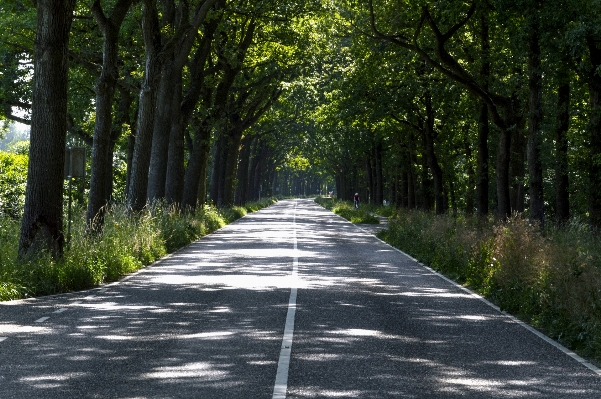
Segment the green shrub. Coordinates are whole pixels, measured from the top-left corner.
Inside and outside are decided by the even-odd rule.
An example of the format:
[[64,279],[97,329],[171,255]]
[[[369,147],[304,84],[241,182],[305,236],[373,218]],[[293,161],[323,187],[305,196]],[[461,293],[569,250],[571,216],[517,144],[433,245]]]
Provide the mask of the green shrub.
[[[7,300],[79,290],[114,281],[155,261],[169,252],[174,251],[205,235],[222,227],[228,222],[247,213],[247,208],[239,207],[218,209],[207,205],[200,207],[193,213],[181,212],[178,208],[157,202],[140,213],[132,214],[123,206],[114,206],[106,212],[102,234],[100,236],[88,234],[85,229],[85,211],[81,209],[74,213],[72,228],[72,238],[61,259],[55,261],[49,256],[42,255],[34,262],[19,262],[17,258],[19,230],[19,222],[0,215],[0,300]],[[274,201],[266,198],[252,207],[263,207],[269,205]]]
[[574,221],[563,229],[548,227],[544,231],[517,214],[505,223],[493,224],[463,217],[437,216],[424,212],[401,210],[396,217],[390,220],[388,229],[378,233],[381,238],[426,264],[468,286],[485,296],[502,308],[533,324],[567,346],[597,360],[601,358],[601,237],[591,233],[586,225]]
[[315,199],[317,203],[355,224],[379,224],[379,219],[372,214],[367,206],[361,205],[359,209],[355,209],[353,204],[347,201],[340,201],[324,197],[320,197]]
[[0,214],[4,214],[12,218],[17,219],[22,215],[25,197],[25,193],[27,177],[28,161],[28,155],[17,154],[0,151]]

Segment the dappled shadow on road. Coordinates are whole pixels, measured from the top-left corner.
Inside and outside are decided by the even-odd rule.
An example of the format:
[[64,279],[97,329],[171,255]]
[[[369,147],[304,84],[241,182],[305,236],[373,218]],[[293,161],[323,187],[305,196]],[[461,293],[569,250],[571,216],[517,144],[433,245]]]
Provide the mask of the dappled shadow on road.
[[[89,397],[132,398],[271,398],[291,287],[298,287],[296,323],[288,388],[290,398],[441,398],[518,397],[553,398],[601,397],[597,378],[579,365],[564,361],[564,355],[554,350],[545,352],[546,346],[466,292],[451,285],[345,221],[304,200],[294,209],[293,202],[283,202],[244,219],[211,235],[121,283],[90,292],[0,305],[0,341],[0,397],[72,398]],[[299,258],[299,276],[291,275],[292,258]],[[291,245],[296,235],[298,251]]]
[[342,233],[339,227],[312,213],[313,217],[304,219],[303,228],[314,233],[299,239],[300,260],[299,277],[304,290],[299,291],[295,339],[291,369],[290,398],[499,398],[503,397],[566,398],[601,397],[601,382],[598,376],[530,333],[467,292],[446,282],[433,273],[368,235],[359,232],[347,223]]
[[[251,218],[246,218],[194,244],[124,282],[86,293],[21,302],[0,307],[0,337],[8,337],[1,344],[3,362],[0,366],[0,397],[72,398],[89,397],[129,398],[134,397],[187,398],[252,398],[271,397],[291,284],[290,274],[293,254],[291,220],[284,222],[281,213],[294,211],[289,205],[271,208]],[[51,318],[36,323],[42,316]]]

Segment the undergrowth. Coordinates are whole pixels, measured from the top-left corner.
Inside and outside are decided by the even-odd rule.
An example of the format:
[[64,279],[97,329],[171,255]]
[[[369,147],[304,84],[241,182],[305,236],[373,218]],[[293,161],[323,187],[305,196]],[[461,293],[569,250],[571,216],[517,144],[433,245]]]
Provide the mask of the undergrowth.
[[149,264],[205,235],[218,229],[251,212],[271,205],[275,200],[269,198],[240,207],[220,208],[206,205],[197,209],[194,213],[183,212],[176,207],[163,205],[158,203],[148,207],[138,215],[127,211],[124,206],[114,206],[106,213],[102,235],[96,236],[85,232],[85,211],[76,212],[72,226],[72,238],[61,259],[54,261],[50,255],[43,255],[35,261],[24,262],[17,259],[20,222],[6,217],[0,217],[0,300],[10,300],[80,290],[96,286],[116,280]]
[[571,349],[597,361],[601,361],[601,237],[590,232],[586,224],[574,221],[562,228],[548,227],[543,230],[520,215],[515,215],[505,223],[481,222],[467,217],[438,216],[418,211],[400,210],[389,222],[389,228],[379,233],[379,237],[440,272],[467,286],[486,297],[501,308],[528,322]]
[[342,201],[331,198],[320,197],[315,199],[315,202],[355,224],[379,224],[379,220],[372,212],[374,208],[360,203],[359,209],[355,209],[353,203],[346,201]]

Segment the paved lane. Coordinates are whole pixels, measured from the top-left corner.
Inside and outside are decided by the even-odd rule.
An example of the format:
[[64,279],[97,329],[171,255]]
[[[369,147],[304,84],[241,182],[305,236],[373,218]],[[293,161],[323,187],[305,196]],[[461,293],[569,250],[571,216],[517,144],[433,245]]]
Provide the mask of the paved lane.
[[[0,348],[0,398],[273,398],[278,366],[287,368],[287,378],[282,379],[288,398],[488,398],[511,397],[546,398],[601,398],[601,378],[500,313],[356,227],[307,200],[283,201],[258,213],[252,214],[120,283],[83,293],[0,304]],[[288,326],[289,340],[283,342],[286,320],[293,313],[294,323]],[[288,346],[290,363],[281,361],[288,356],[281,346]],[[291,287],[297,294],[292,302]]]
[[299,275],[309,285],[299,292],[294,348],[290,371],[289,398],[332,397],[357,398],[500,398],[504,397],[553,398],[601,398],[601,382],[600,377],[472,295],[452,284],[366,233],[340,219],[331,218],[326,211],[307,207],[300,209],[298,219],[305,221],[299,240],[300,257]]

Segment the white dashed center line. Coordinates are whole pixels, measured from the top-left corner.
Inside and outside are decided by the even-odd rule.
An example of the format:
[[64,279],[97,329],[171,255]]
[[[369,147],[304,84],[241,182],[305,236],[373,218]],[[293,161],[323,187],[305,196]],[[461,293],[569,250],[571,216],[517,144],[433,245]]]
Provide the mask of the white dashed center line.
[[297,288],[295,282],[298,276],[298,262],[297,247],[296,226],[295,222],[296,216],[296,201],[295,204],[293,226],[293,239],[294,255],[293,259],[292,284],[284,332],[274,388],[272,399],[286,399],[288,374],[291,357],[291,350],[293,338],[296,307]]
[[40,323],[44,322],[50,318],[51,317],[43,317],[37,320],[35,320],[36,323]]

